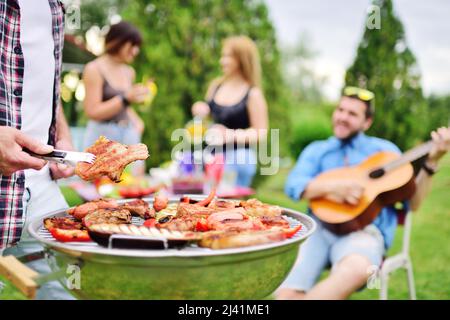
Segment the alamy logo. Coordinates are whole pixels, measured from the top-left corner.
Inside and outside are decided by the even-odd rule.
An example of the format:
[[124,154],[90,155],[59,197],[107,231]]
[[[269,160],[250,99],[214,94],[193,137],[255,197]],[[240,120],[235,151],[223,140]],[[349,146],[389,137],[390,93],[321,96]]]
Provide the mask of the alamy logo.
[[377,29],[377,30],[381,29],[381,20],[380,7],[376,5],[371,5],[367,10],[368,16],[366,22],[366,27],[370,30]]
[[[213,126],[210,128],[205,128],[200,120],[194,120],[189,129],[183,128],[179,128],[173,131],[171,137],[171,142],[177,142],[173,148],[171,154],[174,161],[178,159],[180,154],[185,154],[202,155],[194,158],[192,164],[201,164],[212,154],[232,152],[235,148],[234,143],[235,135],[234,130],[218,129]],[[280,136],[279,129],[254,129],[250,128],[245,130],[246,136],[257,137],[252,143],[248,143],[246,147],[255,151],[255,157],[246,155],[247,156],[225,157],[225,162],[219,164],[231,164],[235,165],[248,164],[256,165],[259,161],[261,175],[273,175],[277,173],[280,166],[279,143]],[[202,148],[205,141],[206,147]]]
[[81,27],[81,20],[80,7],[75,5],[71,5],[66,7],[65,12],[65,26],[67,30],[79,30]]
[[66,285],[69,290],[79,290],[81,287],[81,270],[79,266],[70,264],[67,268],[66,272],[68,276],[66,280]]
[[375,265],[371,265],[367,270],[367,274],[369,274],[369,275],[366,286],[369,289],[375,289],[379,290],[381,287],[380,273],[380,269],[379,266]]

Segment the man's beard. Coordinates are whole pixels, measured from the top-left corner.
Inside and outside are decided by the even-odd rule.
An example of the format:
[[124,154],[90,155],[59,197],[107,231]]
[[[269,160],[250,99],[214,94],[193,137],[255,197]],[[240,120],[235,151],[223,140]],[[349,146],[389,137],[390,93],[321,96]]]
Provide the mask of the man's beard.
[[350,133],[347,137],[340,139],[343,144],[349,143],[351,140],[361,132],[363,131],[360,129],[358,130],[356,130]]

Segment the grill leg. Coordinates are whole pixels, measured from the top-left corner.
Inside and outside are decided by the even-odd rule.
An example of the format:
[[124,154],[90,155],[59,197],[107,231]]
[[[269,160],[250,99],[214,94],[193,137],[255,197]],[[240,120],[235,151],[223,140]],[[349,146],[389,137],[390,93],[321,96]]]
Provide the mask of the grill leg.
[[387,300],[388,298],[388,290],[389,274],[381,272],[380,277],[380,300]]
[[406,267],[408,279],[409,297],[412,300],[417,300],[416,295],[414,279],[413,268],[412,264],[410,260],[407,261]]

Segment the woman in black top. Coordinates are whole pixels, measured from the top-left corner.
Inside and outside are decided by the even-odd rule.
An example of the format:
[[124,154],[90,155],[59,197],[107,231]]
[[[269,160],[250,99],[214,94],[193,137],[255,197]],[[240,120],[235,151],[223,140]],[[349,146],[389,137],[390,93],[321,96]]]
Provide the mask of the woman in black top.
[[89,120],[84,140],[85,147],[92,145],[99,136],[103,135],[112,140],[127,144],[139,143],[144,129],[144,122],[133,109],[129,107],[130,103],[142,103],[149,93],[148,88],[141,84],[133,84],[135,79],[135,71],[130,65],[139,52],[140,46],[142,41],[140,33],[134,26],[127,22],[122,22],[112,25],[105,39],[105,53],[98,58],[87,64],[83,73],[83,79],[85,86],[86,94],[84,102],[84,109]]
[[258,50],[254,42],[246,36],[236,36],[225,39],[220,60],[223,76],[211,82],[206,95],[206,102],[198,101],[192,107],[193,115],[199,117],[207,117],[210,113],[215,123],[210,130],[214,132],[215,144],[221,147],[215,149],[225,152],[226,165],[225,170],[235,171],[237,175],[236,185],[249,186],[256,171],[257,157],[255,147],[261,139],[266,139],[268,124],[268,114],[266,101],[261,89],[261,69]]

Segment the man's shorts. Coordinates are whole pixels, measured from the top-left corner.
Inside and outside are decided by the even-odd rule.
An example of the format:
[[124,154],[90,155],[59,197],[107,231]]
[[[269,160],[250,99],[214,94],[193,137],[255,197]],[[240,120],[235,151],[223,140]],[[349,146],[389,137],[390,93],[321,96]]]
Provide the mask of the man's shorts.
[[384,245],[384,239],[378,228],[372,224],[361,230],[344,235],[337,235],[324,228],[321,222],[316,219],[317,225],[317,229],[300,247],[299,255],[295,264],[291,272],[281,287],[286,288],[294,289],[307,292],[312,288],[319,278],[324,269],[330,265],[333,267],[344,258],[353,254],[358,254],[367,257],[373,265],[380,267],[385,252]]

